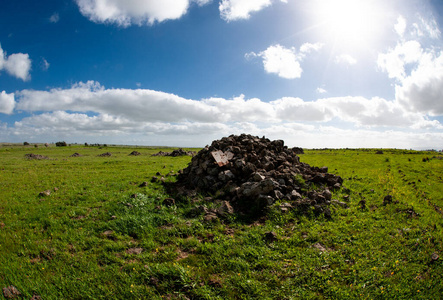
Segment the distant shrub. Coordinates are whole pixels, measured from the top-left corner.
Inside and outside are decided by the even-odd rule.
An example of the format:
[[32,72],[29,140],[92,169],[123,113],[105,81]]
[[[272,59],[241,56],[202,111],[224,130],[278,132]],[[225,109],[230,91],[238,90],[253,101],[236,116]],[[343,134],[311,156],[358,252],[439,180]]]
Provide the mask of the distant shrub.
[[23,144],[24,146],[28,146],[30,144],[28,142],[24,142]]
[[67,146],[67,144],[64,140],[63,142],[56,142],[56,146],[58,147],[62,147]]
[[89,146],[87,142],[83,145],[86,147],[88,147]]

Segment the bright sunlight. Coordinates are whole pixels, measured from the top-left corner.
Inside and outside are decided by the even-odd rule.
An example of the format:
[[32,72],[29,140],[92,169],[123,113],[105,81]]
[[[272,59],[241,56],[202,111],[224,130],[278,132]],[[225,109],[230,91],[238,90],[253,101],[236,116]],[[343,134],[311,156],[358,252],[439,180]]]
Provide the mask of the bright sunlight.
[[314,3],[313,11],[316,19],[316,23],[321,27],[322,33],[335,43],[348,47],[363,47],[369,43],[373,43],[380,35],[383,21],[383,17],[386,13],[387,7],[382,7],[380,1],[374,0],[320,0],[312,2]]

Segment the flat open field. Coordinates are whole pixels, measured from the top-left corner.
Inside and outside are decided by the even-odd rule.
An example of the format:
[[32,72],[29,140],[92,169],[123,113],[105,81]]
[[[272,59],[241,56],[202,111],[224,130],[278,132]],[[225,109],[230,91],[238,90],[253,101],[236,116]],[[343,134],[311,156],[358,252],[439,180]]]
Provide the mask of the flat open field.
[[[234,215],[208,222],[200,215],[192,214],[196,206],[203,205],[210,207],[212,203],[185,201],[176,201],[175,205],[166,205],[164,200],[169,197],[160,183],[150,183],[153,176],[164,177],[166,181],[174,181],[175,177],[170,175],[186,167],[192,157],[150,156],[160,151],[170,151],[174,149],[119,147],[87,147],[78,145],[61,147],[2,145],[0,149],[0,280],[1,298],[18,290],[23,299],[77,299],[441,299],[443,292],[443,163],[442,153],[395,150],[383,150],[383,154],[376,154],[376,149],[342,150],[306,150],[300,157],[301,161],[317,167],[328,166],[329,171],[344,178],[343,188],[333,193],[332,218],[301,214],[295,209],[285,213],[279,212],[277,202],[260,222],[248,222]],[[26,153],[49,157],[47,159],[28,159]],[[273,240],[266,239],[266,232],[275,232]],[[392,203],[383,203],[386,195],[392,195]],[[128,155],[135,150],[141,154],[136,156]],[[108,151],[112,156],[99,156]]]

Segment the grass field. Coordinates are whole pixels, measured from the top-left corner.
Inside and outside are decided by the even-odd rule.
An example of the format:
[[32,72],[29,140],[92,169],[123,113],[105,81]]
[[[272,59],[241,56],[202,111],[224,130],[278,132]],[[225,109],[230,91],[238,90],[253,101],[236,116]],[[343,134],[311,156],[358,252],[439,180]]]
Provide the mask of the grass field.
[[[174,157],[150,156],[160,151],[173,151],[169,149],[123,147],[89,147],[81,146],[55,147],[2,145],[0,153],[0,288],[15,286],[25,300],[37,295],[44,299],[441,299],[443,292],[443,158],[437,153],[383,149],[384,154],[376,154],[376,150],[307,150],[300,160],[314,166],[329,166],[329,172],[342,176],[345,188],[332,194],[338,202],[331,206],[332,219],[300,214],[296,209],[283,214],[277,209],[279,202],[269,209],[267,219],[260,222],[246,222],[233,216],[206,223],[201,216],[191,214],[196,205],[212,203],[183,201],[171,206],[163,206],[163,200],[169,197],[161,184],[149,181],[158,171],[168,181],[175,181],[174,176],[167,176],[187,166],[192,157]],[[43,160],[26,159],[25,155],[30,153],[48,156]],[[266,240],[265,235],[270,231],[276,232],[277,240]],[[383,203],[386,195],[392,195],[392,203]],[[140,156],[128,156],[134,150],[141,152]],[[51,195],[38,195],[48,189]],[[99,157],[109,151],[113,156]],[[139,187],[145,180],[149,185]],[[79,152],[79,158],[70,156]]]

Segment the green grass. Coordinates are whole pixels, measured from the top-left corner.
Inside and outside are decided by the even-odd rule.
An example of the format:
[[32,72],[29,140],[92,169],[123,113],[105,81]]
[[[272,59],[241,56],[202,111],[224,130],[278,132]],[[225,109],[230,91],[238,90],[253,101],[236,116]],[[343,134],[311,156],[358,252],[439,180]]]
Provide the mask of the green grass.
[[[329,171],[344,177],[344,188],[334,193],[333,198],[347,204],[348,208],[332,204],[332,219],[301,214],[295,210],[282,215],[276,205],[270,208],[267,219],[260,222],[247,222],[234,216],[206,223],[201,215],[192,214],[194,206],[203,205],[210,207],[213,203],[182,201],[171,207],[163,205],[163,200],[168,197],[162,185],[149,181],[158,171],[170,182],[175,178],[166,174],[185,168],[191,157],[152,157],[151,154],[172,149],[113,147],[104,148],[77,146],[62,147],[2,146],[0,152],[0,288],[13,285],[29,300],[35,293],[45,299],[314,299],[439,299],[443,293],[443,179],[443,160],[435,153],[384,149],[384,154],[378,154],[372,149],[346,150],[309,150],[300,156],[302,161],[314,166],[329,166]],[[25,160],[26,153],[46,155],[48,160]],[[278,239],[271,242],[263,238],[268,231],[276,232]],[[393,195],[393,204],[383,205],[383,197]],[[51,196],[38,196],[43,190],[51,190]],[[104,152],[112,152],[112,157],[97,157]],[[141,156],[127,156],[134,150],[140,151]],[[144,181],[150,182],[147,187],[138,187]],[[69,157],[77,151],[82,157]]]

